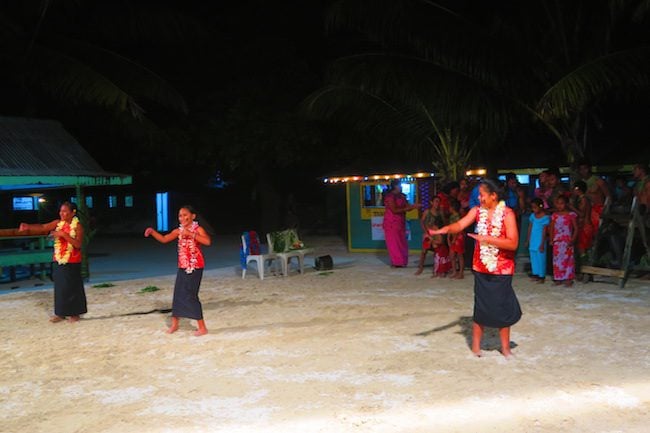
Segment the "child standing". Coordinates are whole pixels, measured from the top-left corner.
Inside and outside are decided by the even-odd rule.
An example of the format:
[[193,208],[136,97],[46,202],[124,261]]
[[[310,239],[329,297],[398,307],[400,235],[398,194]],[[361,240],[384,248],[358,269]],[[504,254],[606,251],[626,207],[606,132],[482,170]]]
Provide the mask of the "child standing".
[[550,229],[550,237],[553,248],[553,273],[556,286],[563,282],[567,287],[572,286],[575,275],[575,266],[574,243],[576,239],[578,231],[576,213],[568,211],[568,200],[564,195],[560,195],[554,201],[555,207],[555,211],[552,215]]
[[[464,263],[465,241],[464,231],[452,234],[447,234],[450,254],[449,261],[450,261],[451,271],[449,277],[451,278],[464,279]],[[461,216],[460,212],[461,206],[458,201],[452,201],[449,223],[452,224],[460,220]]]
[[417,275],[422,274],[427,252],[430,251],[434,251],[433,238],[428,234],[429,230],[437,229],[443,225],[443,216],[440,207],[440,198],[437,195],[430,200],[430,206],[422,215],[420,222],[423,233],[422,249],[419,262],[418,268],[415,274]]
[[[449,248],[448,248],[445,235],[431,235],[431,243],[434,253],[434,262],[432,278],[439,277],[446,277],[451,269],[451,263],[449,257]],[[432,230],[437,230],[441,227],[436,224],[433,226]]]
[[211,239],[207,232],[195,221],[196,213],[191,206],[186,205],[180,208],[178,213],[179,227],[164,235],[149,227],[144,232],[145,238],[150,236],[162,243],[168,243],[174,240],[178,239],[178,270],[173,293],[172,314],[171,324],[166,333],[172,333],[178,330],[180,316],[196,320],[198,328],[194,333],[195,336],[200,336],[208,333],[203,317],[202,308],[198,295],[204,267],[204,259],[199,245],[210,246]]
[[551,220],[545,211],[542,199],[538,198],[531,199],[531,205],[533,212],[529,217],[529,224],[526,244],[528,245],[532,272],[531,279],[539,283],[545,283],[547,255],[546,254],[547,231]]

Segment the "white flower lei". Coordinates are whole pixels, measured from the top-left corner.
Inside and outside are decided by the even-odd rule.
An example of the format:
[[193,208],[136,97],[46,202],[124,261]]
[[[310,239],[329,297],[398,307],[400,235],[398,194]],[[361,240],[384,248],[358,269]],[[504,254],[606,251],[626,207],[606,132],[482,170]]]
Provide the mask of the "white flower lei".
[[[199,225],[196,221],[193,221],[191,225],[187,230],[194,235],[192,238],[185,238],[182,236],[183,232],[186,228],[179,224],[178,252],[180,267],[184,269],[187,274],[191,274],[195,270],[198,263],[198,249],[194,238],[196,235]],[[189,249],[189,257],[187,252]]]
[[[54,243],[54,257],[56,262],[60,265],[67,264],[71,256],[74,247],[73,247],[72,243],[68,242],[67,247],[65,251],[62,256],[62,245],[61,238],[57,237]],[[78,217],[74,216],[70,224],[70,230],[68,234],[72,239],[76,238],[76,229],[79,222]],[[56,231],[61,231],[65,225],[65,221],[61,220],[56,227]]]
[[[490,272],[494,272],[497,267],[497,259],[499,248],[493,245],[480,242],[480,258],[482,262]],[[497,205],[494,211],[491,222],[491,230],[489,235],[493,237],[500,237],[503,224],[503,218],[505,210],[505,201],[500,201]],[[483,207],[479,208],[479,219],[476,228],[477,234],[485,236],[488,235],[488,226],[487,222],[488,216],[488,209]]]

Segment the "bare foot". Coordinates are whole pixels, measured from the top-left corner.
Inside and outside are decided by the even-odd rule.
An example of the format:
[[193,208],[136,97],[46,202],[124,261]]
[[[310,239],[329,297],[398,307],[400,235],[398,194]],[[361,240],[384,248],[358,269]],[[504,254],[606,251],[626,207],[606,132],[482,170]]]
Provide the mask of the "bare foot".
[[169,327],[166,331],[167,334],[171,334],[175,332],[179,329],[179,326],[177,324]]
[[540,278],[535,282],[539,284],[544,284],[545,282],[545,278]]
[[49,322],[53,323],[57,323],[65,320],[65,318],[57,315],[54,315],[49,318]]
[[431,278],[436,278],[439,276],[435,273],[434,272],[431,276]]
[[573,286],[573,280],[568,280],[564,282],[564,284],[566,287],[570,287]]
[[464,277],[463,273],[459,273],[461,274],[457,274],[456,279],[464,279]]
[[419,275],[423,272],[423,268],[418,268],[415,273],[415,275]]
[[482,357],[482,353],[480,349],[476,350],[472,349],[472,353],[475,357],[479,358]]
[[514,359],[514,356],[510,350],[509,349],[506,351],[502,350],[502,354],[507,360]]
[[208,333],[208,330],[204,328],[205,329],[197,329],[193,334],[193,335],[198,337],[204,335]]
[[448,276],[450,279],[454,279],[457,278],[457,273],[455,272],[451,272],[453,273],[449,273]]
[[71,316],[68,318],[68,322],[71,323],[75,323],[79,321],[80,320],[80,316]]

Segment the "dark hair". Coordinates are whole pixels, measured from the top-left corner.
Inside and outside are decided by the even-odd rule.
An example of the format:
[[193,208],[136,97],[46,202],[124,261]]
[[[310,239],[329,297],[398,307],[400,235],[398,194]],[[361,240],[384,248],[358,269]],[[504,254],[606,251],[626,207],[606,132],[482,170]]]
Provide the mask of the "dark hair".
[[564,202],[566,205],[569,201],[568,198],[563,194],[561,194],[557,196],[555,200],[560,200]]
[[77,205],[76,204],[69,201],[63,201],[60,206],[66,206],[71,212],[76,213],[78,209]]
[[508,172],[510,173],[506,173],[505,178],[506,182],[511,179],[517,179],[516,174],[512,172]]
[[583,193],[585,193],[587,190],[587,184],[583,181],[576,181],[574,184],[574,188],[580,189],[579,190]]
[[534,207],[543,207],[543,200],[537,197],[536,197],[531,200],[531,206]]
[[449,194],[453,189],[458,188],[459,190],[460,186],[459,182],[455,181],[451,181],[444,185],[443,190],[443,191],[445,194]]
[[390,181],[389,186],[389,191],[391,191],[397,186],[401,186],[401,181],[398,179],[394,179]]
[[197,213],[193,206],[191,205],[184,205],[180,206],[179,210],[181,209],[185,209],[191,213],[196,215]]
[[497,199],[500,200],[503,198],[503,189],[500,182],[489,179],[482,179],[479,183],[479,187],[484,186],[490,194],[493,193],[497,194]]
[[560,172],[559,168],[555,167],[553,167],[546,170],[547,175],[554,175],[559,178],[560,176]]

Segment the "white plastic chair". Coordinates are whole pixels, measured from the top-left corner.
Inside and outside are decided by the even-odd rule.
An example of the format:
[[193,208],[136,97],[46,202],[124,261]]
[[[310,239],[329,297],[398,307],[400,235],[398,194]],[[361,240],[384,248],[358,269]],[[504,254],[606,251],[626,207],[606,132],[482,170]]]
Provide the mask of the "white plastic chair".
[[[267,262],[271,262],[277,259],[279,257],[271,252],[270,252],[267,254],[248,254],[246,257],[246,268],[242,268],[242,279],[245,279],[247,268],[250,262],[256,262],[258,275],[261,280],[264,280],[265,268]],[[242,246],[246,252],[248,250],[248,246],[245,239],[244,234],[241,237]]]
[[300,274],[304,274],[304,259],[305,255],[313,252],[313,250],[309,248],[304,248],[284,251],[282,252],[273,250],[274,248],[270,233],[267,233],[266,236],[269,249],[269,253],[274,254],[280,260],[282,275],[284,276],[288,276],[289,269],[291,258],[296,257],[298,262],[298,266]]

